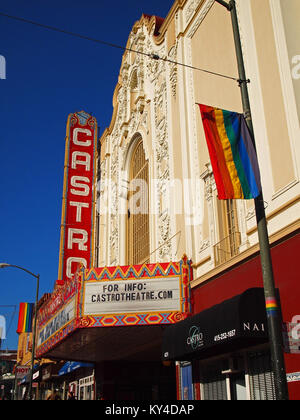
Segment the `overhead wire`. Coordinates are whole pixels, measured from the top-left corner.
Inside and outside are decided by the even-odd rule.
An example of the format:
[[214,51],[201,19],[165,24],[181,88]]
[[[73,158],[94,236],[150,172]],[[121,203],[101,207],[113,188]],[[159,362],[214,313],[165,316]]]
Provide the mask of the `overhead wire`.
[[220,73],[197,67],[175,61],[165,57],[160,57],[159,55],[152,53],[146,53],[142,51],[135,50],[127,47],[124,47],[114,43],[105,41],[81,34],[63,29],[41,23],[20,17],[7,14],[0,11],[0,16],[4,16],[4,17],[33,25],[46,29],[65,34],[78,38],[104,45],[110,47],[115,48],[134,53],[143,55],[148,57],[154,60],[159,60],[167,62],[194,70],[200,71],[206,73],[235,81],[239,81],[239,79],[231,76],[225,75]]

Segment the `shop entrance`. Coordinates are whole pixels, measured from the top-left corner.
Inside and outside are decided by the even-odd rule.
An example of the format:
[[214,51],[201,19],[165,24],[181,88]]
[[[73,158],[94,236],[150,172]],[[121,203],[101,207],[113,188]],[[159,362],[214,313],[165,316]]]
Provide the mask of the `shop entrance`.
[[247,392],[246,385],[245,372],[241,372],[239,373],[230,375],[229,377],[230,387],[230,394],[231,400],[247,400]]
[[80,379],[79,382],[79,400],[94,400],[94,375],[91,375],[91,376],[84,378]]
[[155,400],[176,400],[176,372],[174,362],[169,366],[165,366],[160,362],[106,362],[97,365],[96,368],[97,399],[112,400],[134,400],[138,401]]
[[269,351],[265,350],[248,351],[224,358],[204,360],[194,364],[193,369],[198,369],[199,376],[201,400],[275,400],[275,394],[274,376],[271,367],[271,363]]

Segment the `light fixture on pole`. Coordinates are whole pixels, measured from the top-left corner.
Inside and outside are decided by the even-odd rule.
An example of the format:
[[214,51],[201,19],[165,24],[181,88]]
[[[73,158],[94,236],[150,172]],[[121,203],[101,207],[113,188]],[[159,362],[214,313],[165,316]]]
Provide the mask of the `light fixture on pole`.
[[38,273],[37,275],[26,269],[22,267],[16,265],[5,263],[0,263],[0,268],[12,267],[20,269],[26,272],[36,278],[37,281],[36,292],[35,308],[34,315],[33,337],[32,348],[31,365],[31,369],[29,386],[29,390],[28,394],[30,400],[32,397],[32,392],[33,370],[34,363],[35,349],[36,333],[37,315],[37,309],[39,290],[39,282],[40,276]]

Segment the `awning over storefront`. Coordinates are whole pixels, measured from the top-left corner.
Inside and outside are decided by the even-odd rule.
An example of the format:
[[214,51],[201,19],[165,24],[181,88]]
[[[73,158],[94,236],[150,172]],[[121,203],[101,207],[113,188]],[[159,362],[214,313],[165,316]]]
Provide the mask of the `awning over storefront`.
[[185,320],[166,328],[163,338],[162,355],[163,360],[185,360],[200,359],[247,346],[266,342],[268,339],[264,292],[262,288],[252,288],[247,290],[243,293],[199,313]]
[[77,362],[73,362],[67,361],[59,371],[58,374],[60,376],[67,374],[74,371],[75,370],[82,367],[93,367],[94,365],[90,363]]

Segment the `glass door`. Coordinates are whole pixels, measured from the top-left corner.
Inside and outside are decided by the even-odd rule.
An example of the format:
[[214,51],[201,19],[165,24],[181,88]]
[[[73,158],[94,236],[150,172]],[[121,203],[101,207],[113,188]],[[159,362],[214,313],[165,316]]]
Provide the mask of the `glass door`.
[[241,372],[239,373],[230,375],[229,379],[230,381],[230,392],[231,400],[247,400],[247,394],[245,376],[245,372]]

